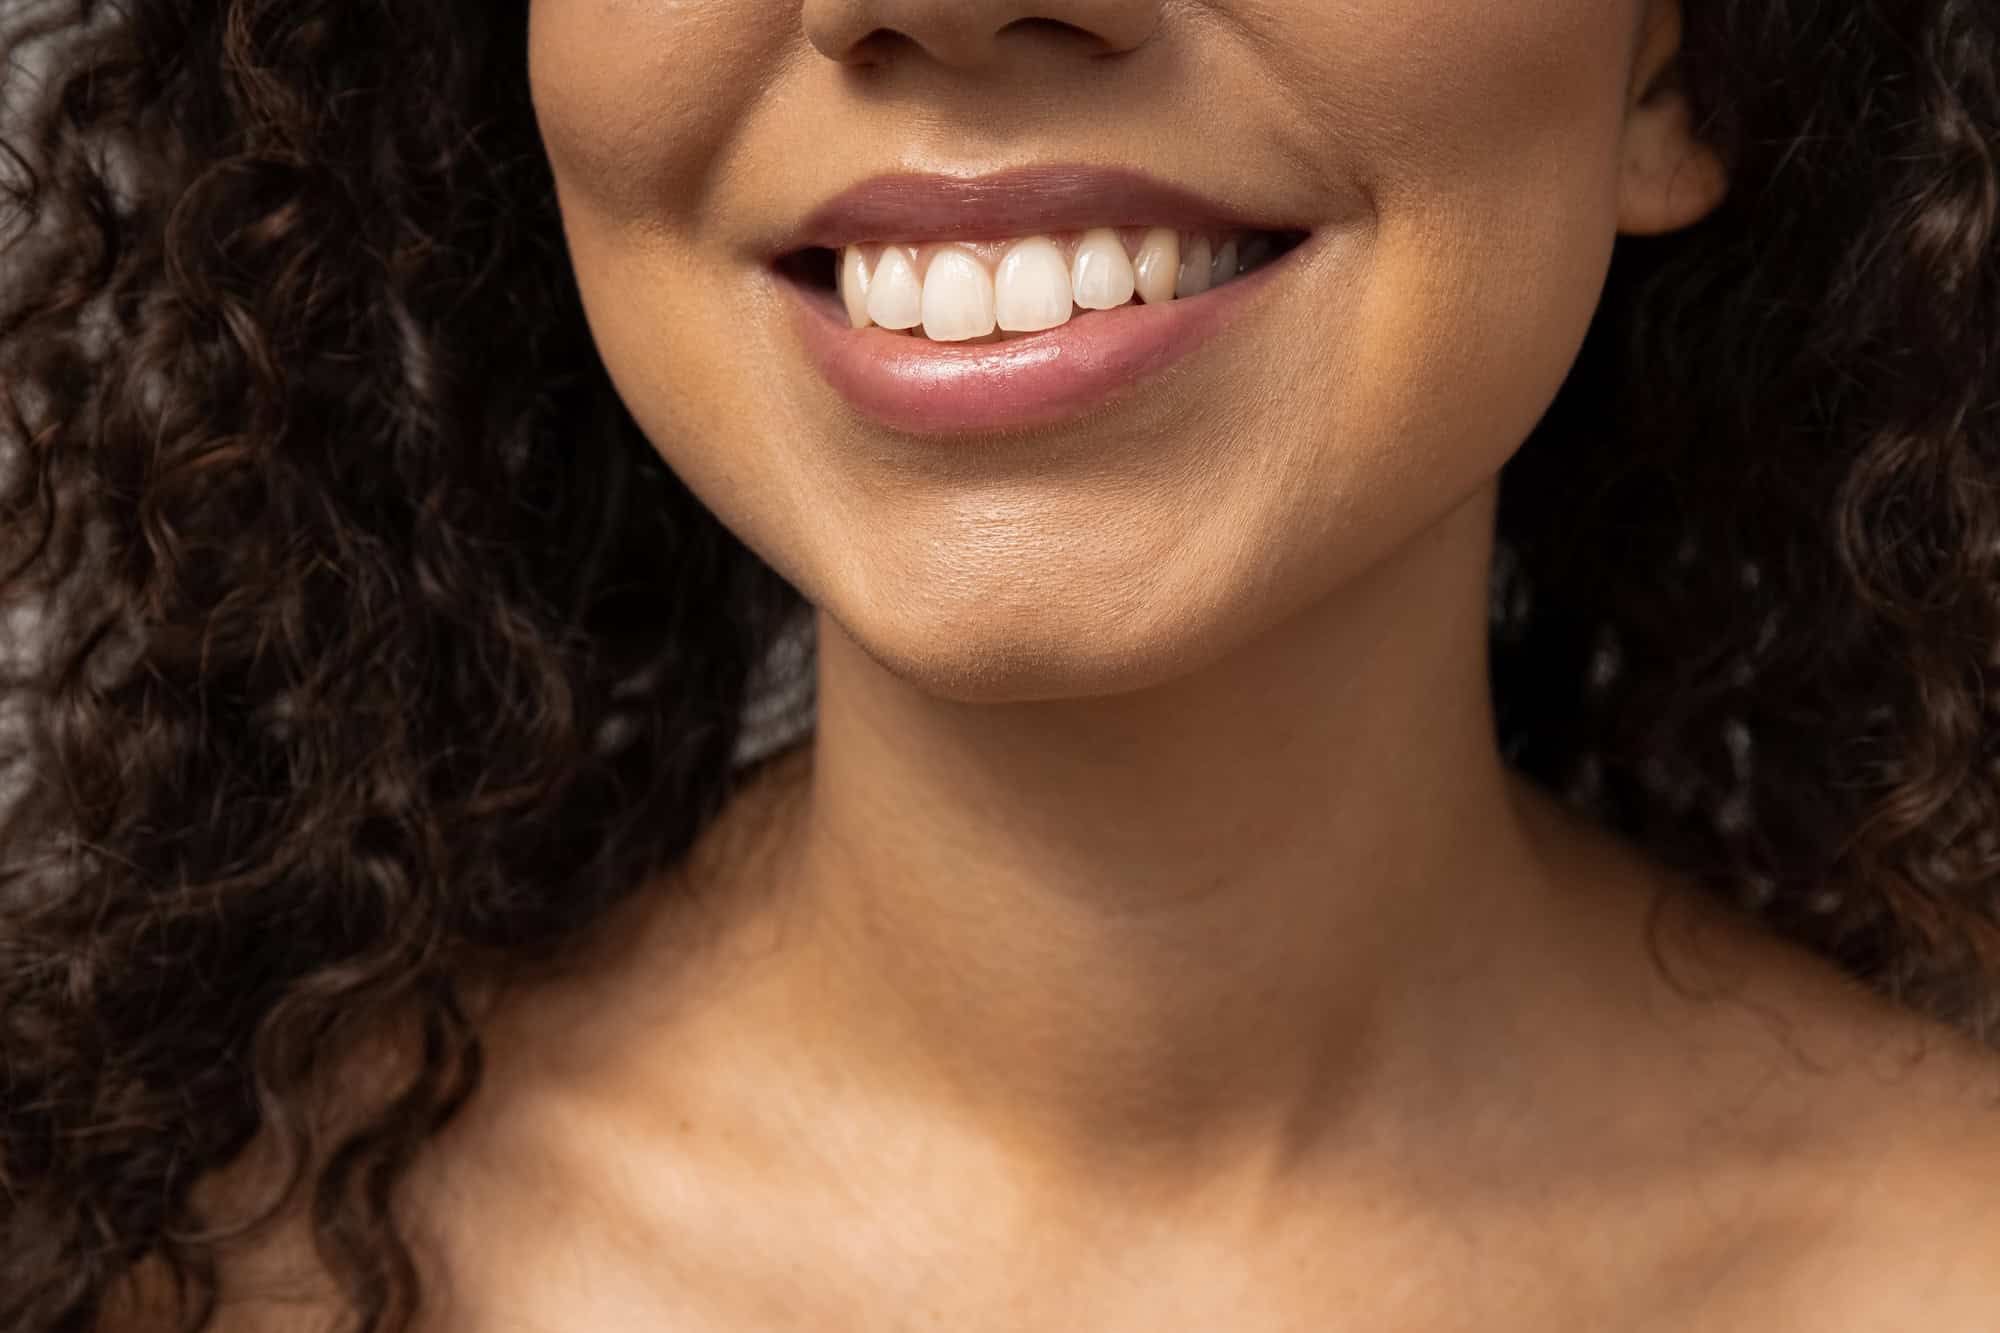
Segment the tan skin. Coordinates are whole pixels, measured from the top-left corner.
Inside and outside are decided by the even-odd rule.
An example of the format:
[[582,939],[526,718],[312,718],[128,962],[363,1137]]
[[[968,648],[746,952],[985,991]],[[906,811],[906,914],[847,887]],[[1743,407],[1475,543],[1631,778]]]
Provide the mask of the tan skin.
[[[1032,0],[534,0],[533,91],[593,332],[632,413],[702,500],[818,607],[820,716],[812,743],[767,765],[676,875],[623,910],[570,980],[515,994],[494,1013],[487,1086],[420,1164],[408,1198],[439,1330],[1083,1329],[1991,1329],[2000,1301],[2000,1134],[1994,1057],[1875,998],[1567,815],[1504,769],[1492,735],[1484,641],[1496,474],[1552,397],[1583,338],[1616,237],[1689,226],[1728,188],[1671,82],[1680,14],[1667,0]],[[1132,165],[1271,215],[1320,217],[1350,233],[1149,392],[999,452],[894,440],[845,410],[791,342],[765,266],[788,228],[825,196],[882,171],[963,172],[1072,160]],[[319,1328],[313,1309],[262,1301],[289,1264],[282,1244],[240,1267],[225,1328]],[[1661,935],[1676,987],[1647,953],[1646,912],[1668,892]]]

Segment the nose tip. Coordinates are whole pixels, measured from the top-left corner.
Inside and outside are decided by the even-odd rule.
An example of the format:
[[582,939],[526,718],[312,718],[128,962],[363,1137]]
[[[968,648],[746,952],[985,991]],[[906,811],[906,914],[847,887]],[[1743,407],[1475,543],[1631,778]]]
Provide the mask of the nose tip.
[[1143,45],[1158,27],[1162,0],[802,0],[803,27],[813,46],[825,57],[843,64],[864,65],[886,61],[899,43],[919,49],[941,65],[969,69],[993,64],[1000,59],[1004,43],[1030,35],[1060,35],[1096,55],[1120,54]]

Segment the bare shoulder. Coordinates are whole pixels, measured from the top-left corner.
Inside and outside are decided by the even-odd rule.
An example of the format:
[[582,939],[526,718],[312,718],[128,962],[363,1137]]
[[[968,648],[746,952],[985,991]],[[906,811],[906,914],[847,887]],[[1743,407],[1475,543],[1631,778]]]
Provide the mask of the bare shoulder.
[[[199,1179],[193,1200],[205,1225],[221,1232],[213,1252],[214,1304],[201,1333],[342,1333],[353,1326],[347,1294],[322,1258],[310,1218],[311,1175],[258,1226],[247,1224],[268,1211],[286,1179],[286,1161],[271,1131],[259,1133],[238,1157]],[[322,1073],[323,1086],[311,1108],[322,1142],[336,1142],[343,1131],[359,1126],[356,1107],[369,1106],[407,1077],[416,1056],[410,1045],[384,1033],[361,1043]],[[181,1326],[194,1311],[182,1301],[170,1269],[156,1252],[131,1268],[109,1293],[93,1333],[156,1333]],[[435,1321],[419,1318],[418,1333],[442,1333]],[[420,1241],[401,1217],[405,1243]],[[426,1254],[413,1246],[412,1260],[421,1264]]]
[[1919,1016],[1842,979],[1823,986],[1804,985],[1818,1003],[1794,1008],[1808,1034],[1798,1040],[1800,1076],[1795,1089],[1814,1103],[1799,1121],[1804,1147],[1785,1174],[1781,1224],[1762,1253],[1729,1255],[1697,1326],[1722,1328],[1809,1328],[1826,1333],[1993,1333],[2000,1328],[2000,1053],[1935,1020]]
[[[345,1312],[338,1290],[319,1263],[302,1224],[277,1227],[257,1241],[221,1257],[218,1264],[220,1288],[209,1322],[203,1325],[203,1333],[333,1333]],[[190,1310],[181,1303],[169,1270],[153,1256],[134,1267],[110,1293],[96,1325],[96,1333],[158,1333],[163,1329],[183,1327]]]
[[[1640,1130],[1622,1141],[1632,1157],[1676,1163],[1670,1171],[1637,1174],[1654,1196],[1673,1202],[1672,1223],[1632,1242],[1650,1247],[1660,1234],[1684,1238],[1649,1289],[1663,1329],[1811,1329],[1818,1333],[2000,1333],[2000,1051],[1892,999],[1739,910],[1658,872],[1610,841],[1581,836],[1577,878],[1601,902],[1607,882],[1637,887],[1624,898],[1648,909],[1615,918],[1619,929],[1590,955],[1604,961],[1592,979],[1609,996],[1622,978],[1637,978],[1640,1001],[1593,1050],[1594,1096]],[[1630,943],[1638,918],[1657,926],[1657,952],[1637,953]],[[1700,1143],[1700,1171],[1682,1170],[1689,1143]]]
[[1853,1169],[1830,1175],[1818,1201],[1821,1243],[1802,1255],[1792,1286],[1796,1299],[1815,1301],[1823,1328],[1856,1333],[1921,1328],[1933,1333],[1989,1333],[2000,1328],[2000,1057],[1945,1030],[1913,1020],[1908,1047],[1922,1051],[1921,1063],[1906,1081],[1885,1083],[1882,1102],[1861,1117],[1851,1149]]

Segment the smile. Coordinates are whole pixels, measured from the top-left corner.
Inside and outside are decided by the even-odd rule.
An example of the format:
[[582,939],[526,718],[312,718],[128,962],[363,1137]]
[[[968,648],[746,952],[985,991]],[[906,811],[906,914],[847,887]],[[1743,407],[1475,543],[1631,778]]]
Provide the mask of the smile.
[[[1020,173],[974,181],[886,177],[823,208],[800,233],[819,242],[790,249],[773,264],[794,332],[817,373],[863,417],[893,430],[932,436],[1025,429],[1060,423],[1126,396],[1208,340],[1292,269],[1313,234],[1303,229],[1250,226],[1183,193],[1122,173],[1068,172],[1040,171],[1040,191],[1021,188]],[[1096,226],[1078,217],[1093,206],[1117,220]]]
[[1067,323],[1080,310],[1110,310],[1137,300],[1151,305],[1194,296],[1253,271],[1296,243],[1295,237],[1272,233],[1228,233],[1219,237],[1162,227],[1143,230],[1096,228],[1077,235],[1035,236],[1011,242],[859,245],[842,248],[837,265],[837,285],[852,326],[911,331],[934,341],[966,342],[1041,331]]

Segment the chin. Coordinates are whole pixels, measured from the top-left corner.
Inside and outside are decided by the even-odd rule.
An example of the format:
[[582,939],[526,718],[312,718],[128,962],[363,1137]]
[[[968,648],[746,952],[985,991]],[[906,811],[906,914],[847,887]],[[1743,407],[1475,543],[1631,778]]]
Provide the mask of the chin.
[[1026,596],[1019,581],[1002,588],[962,584],[913,593],[905,586],[881,597],[837,591],[815,601],[830,623],[821,634],[840,633],[884,671],[928,695],[957,702],[994,704],[1090,698],[1141,691],[1172,681],[1222,656],[1256,632],[1256,610],[1242,595],[1175,595],[1168,589],[1130,579],[1111,585],[1072,581],[1050,596]]

